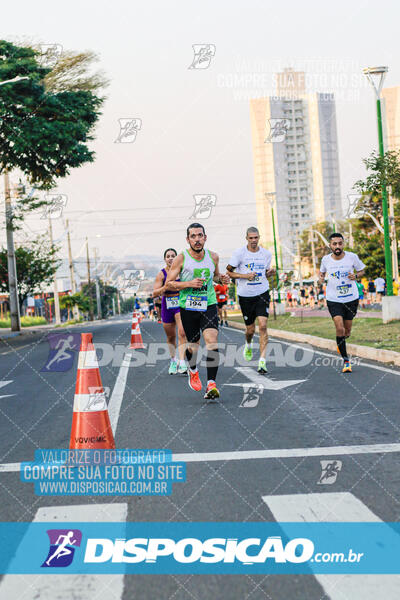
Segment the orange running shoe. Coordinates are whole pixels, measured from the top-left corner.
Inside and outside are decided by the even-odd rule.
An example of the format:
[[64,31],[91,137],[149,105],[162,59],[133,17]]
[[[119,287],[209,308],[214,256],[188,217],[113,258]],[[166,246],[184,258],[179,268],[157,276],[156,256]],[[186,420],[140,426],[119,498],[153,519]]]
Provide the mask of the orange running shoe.
[[216,384],[214,381],[210,381],[208,385],[207,386],[206,392],[204,396],[205,399],[215,399],[220,397],[219,390],[217,389]]
[[202,387],[201,381],[199,377],[199,373],[197,369],[194,373],[189,368],[188,370],[188,383],[190,388],[194,391],[201,391]]

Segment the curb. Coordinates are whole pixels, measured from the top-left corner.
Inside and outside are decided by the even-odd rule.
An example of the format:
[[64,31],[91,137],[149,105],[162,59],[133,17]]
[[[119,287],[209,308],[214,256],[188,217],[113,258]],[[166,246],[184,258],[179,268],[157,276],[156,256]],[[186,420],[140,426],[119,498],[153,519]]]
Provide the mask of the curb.
[[[378,349],[367,346],[352,344],[346,344],[350,354],[373,361],[400,366],[400,352],[383,349]],[[337,352],[336,341],[311,335],[270,328],[268,328],[268,333],[273,337],[300,343],[307,343],[313,346]],[[229,326],[242,330],[246,329],[244,323],[228,320]]]

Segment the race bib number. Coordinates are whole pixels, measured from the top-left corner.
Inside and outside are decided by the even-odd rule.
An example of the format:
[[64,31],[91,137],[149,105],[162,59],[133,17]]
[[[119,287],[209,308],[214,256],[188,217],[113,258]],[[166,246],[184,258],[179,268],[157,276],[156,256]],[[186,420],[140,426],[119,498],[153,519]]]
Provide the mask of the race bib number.
[[256,272],[256,275],[254,279],[250,281],[246,282],[249,284],[247,285],[253,285],[260,284],[261,281],[260,281],[262,277],[262,273],[260,272]]
[[189,310],[196,311],[201,311],[203,312],[207,310],[207,296],[198,296],[188,295],[186,299],[185,309]]
[[351,284],[345,284],[337,286],[337,293],[338,297],[343,297],[349,295],[351,292]]
[[220,301],[222,301],[226,299],[226,296],[224,295],[220,295],[219,298]]
[[166,297],[166,305],[167,309],[174,309],[179,307],[179,296],[172,296],[170,297]]

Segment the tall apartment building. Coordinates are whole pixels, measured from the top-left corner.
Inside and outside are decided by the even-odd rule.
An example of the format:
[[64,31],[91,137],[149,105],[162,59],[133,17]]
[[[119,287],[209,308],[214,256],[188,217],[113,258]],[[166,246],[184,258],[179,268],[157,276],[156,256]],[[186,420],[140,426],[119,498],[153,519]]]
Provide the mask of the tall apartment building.
[[395,86],[391,87],[385,88],[382,91],[382,96],[384,101],[383,106],[383,125],[385,150],[400,150],[400,86]]
[[250,105],[257,217],[262,244],[268,247],[273,243],[270,199],[274,203],[276,233],[284,269],[294,267],[298,235],[311,223],[340,217],[342,213],[337,140],[335,102],[333,94],[307,93],[305,87],[305,73],[285,69],[283,73],[277,73],[277,96],[251,100]]

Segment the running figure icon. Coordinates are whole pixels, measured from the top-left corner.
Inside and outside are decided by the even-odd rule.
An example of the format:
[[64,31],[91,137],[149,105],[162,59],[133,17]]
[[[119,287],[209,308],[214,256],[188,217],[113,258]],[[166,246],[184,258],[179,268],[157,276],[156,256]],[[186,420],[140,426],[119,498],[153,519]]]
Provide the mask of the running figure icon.
[[67,338],[63,338],[58,341],[55,347],[58,351],[48,363],[46,366],[46,368],[48,371],[53,363],[58,363],[64,360],[70,360],[71,356],[66,350],[75,350],[73,343],[74,339],[73,335],[69,335]]
[[72,554],[72,550],[66,546],[73,545],[77,543],[77,539],[72,539],[74,534],[73,531],[69,531],[68,534],[62,535],[64,534],[60,534],[56,542],[57,548],[53,554],[49,557],[45,564],[49,566],[51,561],[55,558],[60,558],[67,555]]

